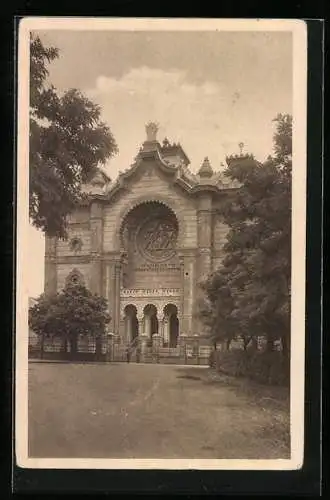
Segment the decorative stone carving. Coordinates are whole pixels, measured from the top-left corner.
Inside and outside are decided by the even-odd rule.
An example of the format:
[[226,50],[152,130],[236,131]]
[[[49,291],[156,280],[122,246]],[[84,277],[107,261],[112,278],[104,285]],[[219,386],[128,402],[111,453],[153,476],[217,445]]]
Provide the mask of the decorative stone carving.
[[73,269],[67,277],[66,280],[66,284],[77,285],[84,285],[84,279],[82,274],[77,268]]
[[157,219],[153,217],[148,220],[148,218],[137,232],[137,246],[140,252],[148,259],[160,262],[168,259],[174,256],[177,238],[177,228],[171,220]]
[[147,139],[148,142],[152,142],[157,140],[158,124],[153,122],[149,122],[148,124],[147,122],[145,129],[146,129]]

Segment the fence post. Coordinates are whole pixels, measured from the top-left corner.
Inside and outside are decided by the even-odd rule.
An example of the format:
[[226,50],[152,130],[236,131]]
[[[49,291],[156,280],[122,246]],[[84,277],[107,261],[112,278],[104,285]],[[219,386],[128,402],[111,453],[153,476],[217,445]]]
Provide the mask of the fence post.
[[43,331],[41,337],[40,352],[40,359],[43,359],[44,351],[44,333]]
[[144,333],[143,333],[139,335],[139,341],[138,339],[140,350],[141,358],[142,362],[145,362],[146,360],[146,353],[147,349],[148,335]]
[[199,364],[199,338],[198,334],[194,334],[193,349],[193,354],[196,359],[196,364],[200,365]]
[[179,338],[180,348],[180,357],[184,362],[184,364],[187,364],[186,345],[186,334],[182,333]]
[[155,354],[156,362],[159,363],[160,359],[160,348],[162,340],[162,336],[158,334],[154,334],[152,337],[152,342],[153,340],[152,346],[153,354]]
[[107,355],[106,357],[109,362],[113,361],[113,352],[114,334],[111,332],[107,332]]

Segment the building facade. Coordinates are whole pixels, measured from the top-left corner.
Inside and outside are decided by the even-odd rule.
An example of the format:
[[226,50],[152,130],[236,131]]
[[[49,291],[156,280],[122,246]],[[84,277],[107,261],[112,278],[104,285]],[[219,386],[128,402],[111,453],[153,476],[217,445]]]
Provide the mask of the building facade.
[[143,335],[149,338],[157,334],[163,346],[176,347],[181,336],[194,336],[203,334],[203,328],[195,314],[202,293],[198,284],[221,263],[227,230],[221,216],[221,202],[237,187],[219,172],[214,172],[206,157],[197,174],[193,174],[189,168],[189,160],[180,144],[171,144],[166,138],[161,144],[157,139],[157,124],[149,123],[146,127],[147,137],[130,168],[120,173],[114,183],[101,170],[86,188],[89,194],[88,202],[68,218],[68,240],[46,238],[45,267],[45,292],[51,293],[62,289],[68,280],[84,282],[93,292],[103,295],[108,301],[111,318],[109,329],[124,343],[131,342],[135,337]]

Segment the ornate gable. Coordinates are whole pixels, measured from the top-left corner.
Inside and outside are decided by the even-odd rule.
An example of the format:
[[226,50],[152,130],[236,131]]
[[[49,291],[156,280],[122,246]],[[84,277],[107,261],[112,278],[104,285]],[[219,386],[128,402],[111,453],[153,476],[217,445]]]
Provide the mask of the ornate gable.
[[220,192],[228,189],[237,188],[238,186],[222,176],[221,172],[215,172],[209,165],[205,176],[206,169],[205,164],[196,176],[189,168],[190,161],[180,144],[175,143],[171,144],[167,138],[165,138],[162,145],[158,142],[157,137],[158,126],[154,123],[148,123],[146,126],[147,137],[139,151],[132,165],[124,171],[119,172],[117,179],[113,182],[108,178],[102,177],[102,183],[100,173],[93,183],[93,188],[89,191],[92,198],[107,200],[111,200],[118,192],[129,190],[133,182],[148,174],[148,168],[150,176],[154,175],[157,170],[168,178],[174,186],[176,185],[183,189],[186,193],[192,195],[197,192],[204,191]]

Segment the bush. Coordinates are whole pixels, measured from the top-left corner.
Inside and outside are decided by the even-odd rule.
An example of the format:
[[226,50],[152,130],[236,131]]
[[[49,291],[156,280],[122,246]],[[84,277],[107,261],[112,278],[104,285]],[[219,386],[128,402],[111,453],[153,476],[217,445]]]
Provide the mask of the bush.
[[231,351],[214,351],[210,357],[210,366],[216,368],[219,372],[238,377],[245,377],[264,384],[275,385],[288,386],[290,378],[289,368],[289,364],[281,351],[275,351],[271,352],[259,351],[249,349],[246,351],[241,350]]

